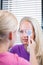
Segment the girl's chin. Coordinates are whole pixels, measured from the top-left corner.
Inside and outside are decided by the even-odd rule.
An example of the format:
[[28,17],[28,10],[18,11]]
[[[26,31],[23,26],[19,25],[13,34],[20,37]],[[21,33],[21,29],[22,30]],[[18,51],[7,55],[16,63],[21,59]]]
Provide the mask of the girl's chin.
[[28,45],[29,44],[25,42],[24,45]]

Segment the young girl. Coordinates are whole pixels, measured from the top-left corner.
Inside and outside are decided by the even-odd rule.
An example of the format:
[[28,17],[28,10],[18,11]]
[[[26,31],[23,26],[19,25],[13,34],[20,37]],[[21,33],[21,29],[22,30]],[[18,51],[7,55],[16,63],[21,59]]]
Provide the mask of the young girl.
[[14,15],[7,11],[0,10],[0,65],[29,65],[31,64],[24,59],[19,57],[18,56],[17,54],[13,54],[9,52],[8,53],[8,48],[11,47],[15,40],[16,35],[15,37],[16,33],[17,21],[17,20]]
[[[11,52],[15,54],[16,53],[21,57],[25,58],[26,59],[32,63],[32,65],[43,65],[42,62],[41,54],[42,56],[41,52],[42,54],[41,49],[40,47],[42,43],[42,37],[41,36],[42,32],[41,34],[41,29],[37,21],[37,20],[34,19],[29,17],[24,17],[20,22],[19,31],[20,37],[22,44],[23,45],[17,45],[13,47],[10,51]],[[31,35],[30,36],[30,34],[31,34]]]

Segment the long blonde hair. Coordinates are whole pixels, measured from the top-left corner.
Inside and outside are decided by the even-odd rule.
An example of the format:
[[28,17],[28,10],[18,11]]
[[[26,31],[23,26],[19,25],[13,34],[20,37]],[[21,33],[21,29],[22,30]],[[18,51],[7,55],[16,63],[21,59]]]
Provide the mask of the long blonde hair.
[[42,31],[40,26],[37,20],[33,18],[29,17],[23,17],[25,18],[21,19],[20,24],[21,26],[22,21],[25,20],[31,23],[34,29],[35,33],[35,41],[36,45],[35,52],[36,56],[40,56],[42,52],[41,51],[42,39]]

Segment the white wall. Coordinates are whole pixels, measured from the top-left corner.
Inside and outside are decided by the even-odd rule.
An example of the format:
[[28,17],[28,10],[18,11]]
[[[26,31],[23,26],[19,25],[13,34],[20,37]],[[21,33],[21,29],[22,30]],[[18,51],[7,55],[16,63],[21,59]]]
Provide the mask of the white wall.
[[4,0],[6,1],[3,0],[3,9],[5,9],[6,11],[6,9],[10,11],[14,14],[15,14],[18,20],[18,23],[20,21],[22,17],[27,16],[35,18],[39,21],[39,22],[41,26],[41,20],[42,16],[41,18],[42,13],[41,15],[42,11],[41,12],[42,6],[41,8],[42,4],[41,6],[41,0]]
[[[13,12],[11,13],[15,14],[16,18],[17,16],[18,22],[19,23],[22,17],[23,18],[25,16],[27,16],[35,18],[39,21],[40,27],[41,25],[41,18],[42,18],[41,14],[42,16],[41,12],[42,14],[41,8],[42,10],[41,4],[41,0],[4,0],[6,1],[3,0],[3,9],[6,9],[4,10],[8,9],[7,10]],[[17,41],[15,42],[19,43],[20,42],[19,37],[19,35],[17,35]]]

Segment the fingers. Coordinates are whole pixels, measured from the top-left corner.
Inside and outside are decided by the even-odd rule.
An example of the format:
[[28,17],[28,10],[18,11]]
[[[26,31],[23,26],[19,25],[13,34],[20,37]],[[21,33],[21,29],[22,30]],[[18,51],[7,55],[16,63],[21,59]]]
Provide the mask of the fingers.
[[36,44],[34,40],[29,37],[28,40],[29,44]]
[[29,42],[28,46],[29,44],[29,49],[31,50],[35,50],[36,44],[34,40],[29,38]]
[[31,40],[32,44],[35,46],[36,46],[36,42],[32,39]]

